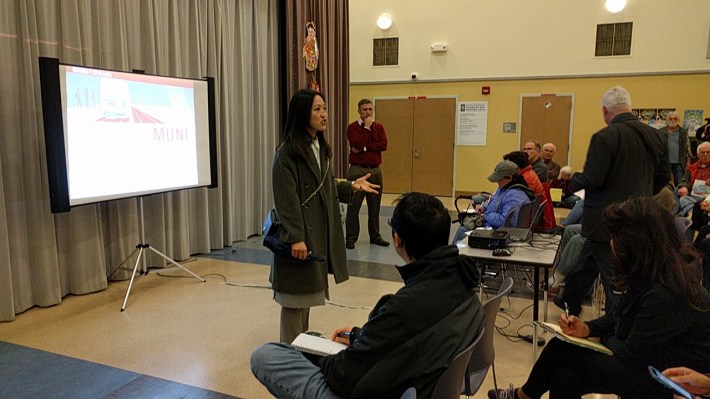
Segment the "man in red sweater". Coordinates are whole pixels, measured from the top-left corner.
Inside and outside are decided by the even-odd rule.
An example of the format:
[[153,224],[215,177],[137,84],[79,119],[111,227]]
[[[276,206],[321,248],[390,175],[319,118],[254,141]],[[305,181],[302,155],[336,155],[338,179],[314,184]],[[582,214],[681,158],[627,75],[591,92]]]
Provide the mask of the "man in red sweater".
[[359,192],[353,193],[352,200],[347,210],[346,221],[346,248],[353,249],[359,236],[359,213],[363,200],[366,199],[368,211],[368,230],[371,243],[382,246],[389,246],[389,242],[385,241],[380,234],[379,227],[379,215],[383,183],[380,165],[382,161],[381,153],[387,149],[387,137],[383,125],[373,121],[373,103],[368,99],[361,99],[358,104],[359,119],[348,126],[347,135],[350,147],[349,160],[350,166],[347,176],[347,180],[354,180],[370,173],[368,181],[381,187],[378,194]]

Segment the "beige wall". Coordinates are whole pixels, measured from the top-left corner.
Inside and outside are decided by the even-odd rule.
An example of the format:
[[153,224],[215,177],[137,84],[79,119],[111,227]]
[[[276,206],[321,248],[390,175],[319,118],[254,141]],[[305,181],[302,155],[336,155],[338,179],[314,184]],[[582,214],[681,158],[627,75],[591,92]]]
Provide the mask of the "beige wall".
[[[503,134],[503,122],[516,122],[520,130],[520,94],[557,93],[574,95],[573,123],[570,141],[570,165],[578,171],[583,167],[591,134],[604,126],[600,111],[600,100],[604,91],[617,83],[630,90],[634,108],[653,107],[677,108],[681,115],[684,109],[704,109],[706,118],[710,116],[710,59],[708,54],[710,23],[710,3],[706,0],[630,0],[625,10],[615,15],[604,9],[604,0],[563,1],[553,0],[437,0],[350,0],[350,121],[357,118],[356,103],[362,97],[455,96],[460,101],[489,101],[487,143],[486,147],[460,146],[456,148],[455,191],[491,190],[495,188],[485,178],[504,153],[519,148],[518,134]],[[597,23],[634,22],[631,56],[594,58],[594,43]],[[399,37],[399,66],[372,67],[372,38]],[[375,24],[380,13],[390,13],[394,22],[390,30],[382,31]],[[432,53],[429,46],[434,43],[447,43],[448,52]],[[491,96],[480,95],[483,85],[491,87]],[[418,74],[417,82],[411,80],[412,71]]]
[[[350,120],[357,120],[356,103],[362,98],[375,98],[418,96],[455,96],[460,101],[489,101],[487,146],[458,146],[456,150],[455,179],[455,191],[471,191],[492,190],[496,187],[487,181],[486,177],[503,154],[518,148],[518,134],[503,134],[502,127],[504,122],[517,122],[519,128],[520,94],[549,93],[574,94],[574,104],[570,156],[570,164],[577,171],[583,167],[591,134],[603,127],[600,100],[605,90],[616,84],[622,85],[630,91],[634,108],[661,107],[677,108],[681,112],[686,109],[705,109],[704,117],[710,117],[710,74],[700,74],[626,77],[576,78],[564,79],[480,81],[428,83],[419,82],[399,84],[359,84],[350,86]],[[480,94],[483,85],[491,87],[491,94],[486,96]]]
[[[710,29],[710,2],[706,0],[632,0],[621,13],[613,14],[604,9],[604,0],[434,0],[349,0],[350,64],[350,82],[358,83],[409,81],[412,72],[418,72],[420,81],[451,79],[456,80],[605,75],[692,71],[710,72],[710,60],[708,56],[708,33]],[[631,56],[594,58],[596,24],[634,22]],[[399,65],[390,67],[372,67],[372,39],[383,37],[399,37]],[[394,21],[390,30],[382,31],[375,24],[380,13],[389,13]],[[434,43],[447,43],[447,53],[432,53],[430,47]]]

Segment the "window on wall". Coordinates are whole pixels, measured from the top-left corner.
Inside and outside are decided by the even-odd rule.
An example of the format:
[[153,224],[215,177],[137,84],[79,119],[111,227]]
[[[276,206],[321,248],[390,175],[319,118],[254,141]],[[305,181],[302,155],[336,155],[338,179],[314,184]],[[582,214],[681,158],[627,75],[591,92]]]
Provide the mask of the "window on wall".
[[611,56],[630,55],[633,22],[625,22],[623,23],[601,24],[597,25],[595,56]]
[[398,46],[399,38],[375,38],[373,41],[373,66],[379,66],[398,65]]

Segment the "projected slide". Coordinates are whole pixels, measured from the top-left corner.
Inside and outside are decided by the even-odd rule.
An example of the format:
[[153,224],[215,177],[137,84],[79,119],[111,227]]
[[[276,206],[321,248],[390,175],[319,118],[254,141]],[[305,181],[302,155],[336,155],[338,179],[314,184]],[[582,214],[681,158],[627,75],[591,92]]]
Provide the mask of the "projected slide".
[[111,197],[112,194],[154,191],[198,185],[200,156],[207,158],[207,154],[199,154],[200,144],[196,132],[195,81],[93,69],[66,65],[65,73],[60,75],[65,84],[64,99],[65,145],[69,194],[72,204],[81,203],[81,199]]

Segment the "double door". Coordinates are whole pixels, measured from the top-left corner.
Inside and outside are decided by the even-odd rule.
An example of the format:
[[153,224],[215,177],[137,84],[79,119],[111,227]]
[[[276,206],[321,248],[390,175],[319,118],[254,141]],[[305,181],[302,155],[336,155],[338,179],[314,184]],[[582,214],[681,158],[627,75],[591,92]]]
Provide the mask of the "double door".
[[400,194],[412,191],[424,192],[436,196],[451,196],[453,192],[453,185],[456,115],[456,98],[432,98],[415,97],[404,99],[375,99],[375,119],[384,125],[388,138],[388,149],[383,154],[382,170],[384,182],[383,192]]

